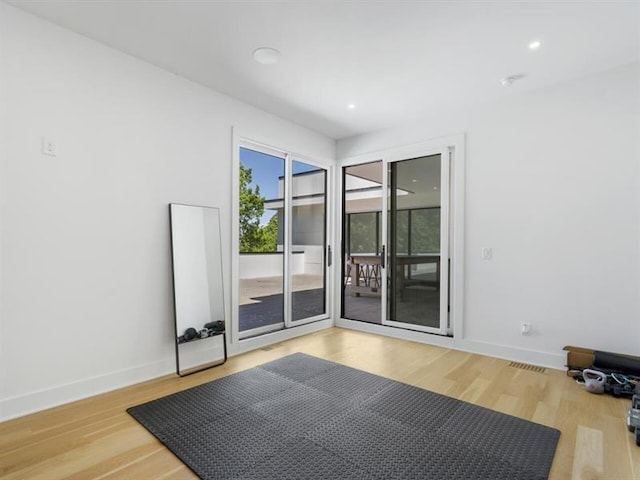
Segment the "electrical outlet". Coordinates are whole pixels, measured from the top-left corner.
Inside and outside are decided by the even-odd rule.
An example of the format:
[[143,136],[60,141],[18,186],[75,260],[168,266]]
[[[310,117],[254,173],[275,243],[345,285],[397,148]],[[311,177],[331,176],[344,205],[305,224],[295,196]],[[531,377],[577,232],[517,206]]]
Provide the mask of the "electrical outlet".
[[521,334],[524,335],[529,335],[531,331],[531,324],[527,323],[522,323],[521,326]]
[[56,146],[55,142],[51,139],[49,138],[43,137],[42,150],[43,155],[54,156],[54,158],[57,154],[56,151]]

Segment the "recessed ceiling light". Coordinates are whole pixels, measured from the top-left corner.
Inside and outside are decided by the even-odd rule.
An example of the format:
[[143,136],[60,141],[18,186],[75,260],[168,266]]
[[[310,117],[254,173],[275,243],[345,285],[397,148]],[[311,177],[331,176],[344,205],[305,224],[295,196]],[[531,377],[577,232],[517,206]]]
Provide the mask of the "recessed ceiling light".
[[541,42],[536,40],[536,41],[531,42],[529,45],[529,49],[532,50],[536,50],[541,46]]
[[416,179],[412,179],[412,183],[417,183],[418,180]]
[[355,104],[352,103],[348,105],[347,108],[351,110],[355,109],[356,105],[355,107]]
[[438,190],[438,188],[439,187],[435,186],[434,185],[433,190]]
[[257,49],[253,53],[253,57],[256,62],[266,65],[270,65],[275,64],[280,60],[281,54],[278,50],[268,47],[262,47]]

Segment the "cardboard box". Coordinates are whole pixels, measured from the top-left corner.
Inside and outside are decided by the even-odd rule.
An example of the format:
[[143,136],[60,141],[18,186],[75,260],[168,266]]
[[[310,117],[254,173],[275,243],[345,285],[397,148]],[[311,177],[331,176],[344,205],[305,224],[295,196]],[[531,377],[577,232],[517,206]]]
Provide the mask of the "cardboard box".
[[567,360],[566,365],[568,370],[583,369],[591,367],[593,363],[593,355],[596,350],[579,347],[571,346],[565,346],[562,350],[567,351]]

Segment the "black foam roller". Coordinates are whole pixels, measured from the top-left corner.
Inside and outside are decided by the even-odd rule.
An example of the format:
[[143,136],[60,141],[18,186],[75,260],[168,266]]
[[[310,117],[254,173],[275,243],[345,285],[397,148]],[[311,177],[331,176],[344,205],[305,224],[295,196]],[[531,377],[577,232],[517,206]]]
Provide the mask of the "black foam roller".
[[594,357],[593,366],[596,370],[601,369],[609,370],[614,372],[631,375],[640,375],[640,360],[608,352],[594,351]]

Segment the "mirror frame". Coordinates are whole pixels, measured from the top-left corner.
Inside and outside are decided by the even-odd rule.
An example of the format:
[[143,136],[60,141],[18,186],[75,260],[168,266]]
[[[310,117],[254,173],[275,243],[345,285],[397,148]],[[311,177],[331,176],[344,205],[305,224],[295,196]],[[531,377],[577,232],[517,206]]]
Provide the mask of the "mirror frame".
[[[178,301],[176,293],[177,289],[176,268],[175,236],[174,207],[189,207],[201,209],[209,209],[218,211],[218,229],[217,236],[221,235],[220,231],[219,216],[220,209],[216,207],[200,206],[184,204],[169,203],[169,215],[171,259],[171,266],[173,293],[174,327],[174,332],[176,359],[176,372],[178,376],[182,377],[224,364],[227,360],[227,344],[226,331],[223,306],[222,328],[220,330],[203,328],[196,331],[198,335],[187,340],[178,331]],[[202,364],[187,368],[181,371],[180,364],[180,346],[192,342],[206,339],[219,336],[222,340],[223,352],[223,357],[221,361],[206,362]],[[222,299],[224,300],[222,263],[220,266],[220,286]],[[209,318],[209,322],[218,322],[220,319]],[[217,253],[222,257],[222,252]]]

